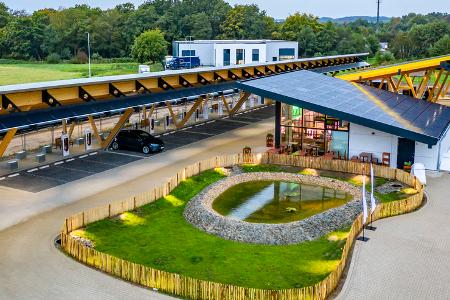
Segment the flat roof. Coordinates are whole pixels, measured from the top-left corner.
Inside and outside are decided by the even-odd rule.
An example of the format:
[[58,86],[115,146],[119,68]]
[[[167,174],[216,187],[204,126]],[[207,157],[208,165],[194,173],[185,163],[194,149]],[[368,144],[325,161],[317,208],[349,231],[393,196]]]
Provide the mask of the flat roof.
[[258,39],[254,40],[199,40],[185,41],[181,40],[179,41],[175,41],[175,43],[190,44],[207,44],[211,43],[222,44],[260,44],[271,43],[284,42],[299,43],[296,41],[281,40],[261,39]]
[[42,126],[58,122],[64,119],[75,119],[90,116],[95,116],[111,112],[120,112],[131,107],[138,107],[147,106],[154,103],[158,103],[168,101],[192,100],[207,94],[226,94],[235,92],[235,86],[236,82],[225,82],[227,83],[213,84],[196,87],[172,90],[157,93],[123,97],[117,99],[90,102],[44,109],[28,112],[12,113],[4,115],[0,115],[0,132],[6,132],[9,128],[27,129],[33,126]]
[[174,75],[182,75],[195,74],[205,72],[210,72],[255,67],[260,67],[280,64],[293,63],[312,62],[320,60],[355,57],[365,57],[370,53],[358,53],[356,54],[339,55],[329,56],[286,60],[274,62],[257,63],[220,67],[203,67],[190,69],[172,70],[139,74],[134,74],[110,76],[97,77],[76,79],[51,81],[31,83],[8,85],[0,86],[0,94],[6,94],[40,90],[63,88],[81,86],[110,83],[125,81],[141,80]]
[[262,78],[238,82],[236,87],[246,91],[275,100],[325,114],[364,126],[410,139],[430,145],[435,145],[444,134],[450,123],[450,107],[371,87],[349,82],[310,71],[302,70]]

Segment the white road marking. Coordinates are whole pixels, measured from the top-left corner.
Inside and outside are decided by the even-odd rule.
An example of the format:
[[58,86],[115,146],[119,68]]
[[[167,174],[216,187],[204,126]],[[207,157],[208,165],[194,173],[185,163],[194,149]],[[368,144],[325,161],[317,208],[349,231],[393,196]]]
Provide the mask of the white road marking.
[[56,166],[64,163],[64,161],[60,161],[53,164]]
[[44,169],[49,168],[49,165],[44,165],[46,166],[39,167],[39,169]]
[[70,158],[72,159],[67,159],[66,162],[70,162],[75,160],[75,158]]
[[97,153],[99,152],[94,152],[89,154],[90,156],[95,155],[99,154]]
[[31,169],[27,171],[29,173],[34,172],[38,170],[38,168],[33,168],[35,169]]
[[84,158],[88,156],[89,155],[81,155],[83,156],[79,156],[79,158]]
[[1,182],[1,180],[5,180],[7,178],[5,177],[1,177],[0,180]]
[[15,173],[15,174],[8,175],[9,178],[15,177],[21,175],[19,173]]

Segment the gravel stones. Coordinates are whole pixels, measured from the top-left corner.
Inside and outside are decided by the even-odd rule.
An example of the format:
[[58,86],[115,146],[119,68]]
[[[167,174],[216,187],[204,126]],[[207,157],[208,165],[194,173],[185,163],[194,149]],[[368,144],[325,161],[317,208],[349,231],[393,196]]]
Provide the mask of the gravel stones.
[[[278,245],[293,244],[316,239],[330,232],[351,224],[361,211],[361,193],[360,189],[348,183],[335,179],[297,174],[278,172],[256,172],[250,173],[234,174],[211,185],[198,194],[188,202],[184,212],[185,219],[195,227],[210,234],[216,235],[225,239],[248,243]],[[238,183],[262,180],[271,180],[284,181],[324,186],[346,192],[353,196],[353,200],[344,205],[320,213],[303,220],[281,224],[271,224],[251,223],[234,219],[220,215],[212,207],[213,201],[226,190]]]

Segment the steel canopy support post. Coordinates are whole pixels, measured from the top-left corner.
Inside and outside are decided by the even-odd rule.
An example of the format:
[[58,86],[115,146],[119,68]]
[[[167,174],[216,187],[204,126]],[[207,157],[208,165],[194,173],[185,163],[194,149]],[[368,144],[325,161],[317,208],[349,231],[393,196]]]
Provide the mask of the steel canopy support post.
[[18,129],[16,128],[11,128],[13,129],[9,129],[8,131],[1,142],[0,143],[0,157],[2,157],[10,143],[14,137],[17,132]]
[[275,141],[275,148],[280,148],[281,144],[281,102],[277,101],[276,100],[275,107],[275,133],[274,137]]

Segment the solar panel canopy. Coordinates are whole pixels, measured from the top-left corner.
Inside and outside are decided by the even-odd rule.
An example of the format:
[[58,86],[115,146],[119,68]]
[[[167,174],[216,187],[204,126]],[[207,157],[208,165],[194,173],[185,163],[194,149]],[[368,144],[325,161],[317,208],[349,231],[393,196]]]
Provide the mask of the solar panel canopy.
[[429,102],[367,86],[349,82],[310,71],[302,70],[263,78],[238,82],[237,87],[251,93],[289,104],[325,114],[364,126],[410,139],[430,145],[435,145],[444,134],[450,123],[450,107]]

